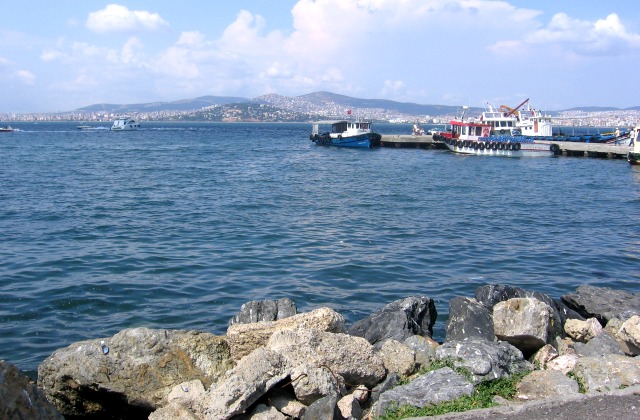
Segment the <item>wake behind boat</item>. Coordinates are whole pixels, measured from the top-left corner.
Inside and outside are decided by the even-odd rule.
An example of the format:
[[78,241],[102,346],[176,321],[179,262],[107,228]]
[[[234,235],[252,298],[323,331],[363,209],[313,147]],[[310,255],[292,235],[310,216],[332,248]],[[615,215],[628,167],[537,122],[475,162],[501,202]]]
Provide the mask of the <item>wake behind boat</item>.
[[321,145],[357,148],[371,148],[380,146],[381,135],[371,131],[371,122],[367,121],[357,121],[338,120],[334,121],[317,121],[312,124],[312,132],[309,139],[316,144]]
[[451,130],[434,135],[434,140],[443,142],[448,149],[456,153],[493,156],[520,157],[543,157],[552,156],[559,152],[559,146],[555,144],[537,144],[529,137],[518,135],[491,135],[494,125],[477,119],[470,119],[465,121],[464,117],[467,107],[463,107],[464,112],[461,118],[450,121]]

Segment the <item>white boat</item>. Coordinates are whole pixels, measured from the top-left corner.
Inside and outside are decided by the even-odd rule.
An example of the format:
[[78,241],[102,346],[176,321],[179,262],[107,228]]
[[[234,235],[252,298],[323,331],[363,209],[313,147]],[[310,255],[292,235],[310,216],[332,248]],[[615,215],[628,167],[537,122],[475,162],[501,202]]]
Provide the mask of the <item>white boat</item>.
[[7,125],[0,127],[0,132],[13,132],[14,130],[11,126]]
[[140,128],[140,124],[132,118],[128,117],[116,119],[111,127],[111,131],[127,131],[136,130]]
[[339,120],[335,121],[318,121],[312,123],[312,131],[310,135],[310,140],[316,144],[321,145],[358,148],[372,148],[380,146],[381,135],[371,131],[371,122],[367,121],[356,121]]
[[[547,157],[559,153],[559,146],[555,144],[543,144],[535,143],[533,139],[519,135],[491,135],[493,125],[477,119],[470,119],[465,121],[464,111],[462,117],[451,121],[451,130],[434,136],[434,140],[443,142],[448,149],[456,153],[490,156],[523,157]],[[465,112],[468,107],[463,107]]]
[[[529,104],[529,99],[527,99],[513,109],[503,104],[497,111],[489,103],[486,110],[481,114],[480,121],[491,125],[491,135],[521,135],[527,137],[544,139],[553,137],[552,124],[552,117],[544,114],[539,110],[531,108]],[[528,104],[526,109],[520,109],[524,104]]]

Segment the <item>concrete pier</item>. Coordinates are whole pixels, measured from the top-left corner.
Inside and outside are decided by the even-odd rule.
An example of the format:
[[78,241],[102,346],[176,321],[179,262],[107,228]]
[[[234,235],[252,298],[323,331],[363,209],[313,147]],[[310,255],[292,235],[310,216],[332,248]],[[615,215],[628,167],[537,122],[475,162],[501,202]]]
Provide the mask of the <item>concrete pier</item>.
[[[560,147],[559,156],[600,158],[611,159],[626,159],[627,153],[633,149],[626,145],[618,145],[602,143],[587,143],[546,140],[544,141],[536,141],[536,143],[547,144],[556,144]],[[424,135],[420,136],[412,135],[382,135],[381,142],[382,147],[410,148],[427,149],[447,149],[443,142],[434,141],[432,135]]]

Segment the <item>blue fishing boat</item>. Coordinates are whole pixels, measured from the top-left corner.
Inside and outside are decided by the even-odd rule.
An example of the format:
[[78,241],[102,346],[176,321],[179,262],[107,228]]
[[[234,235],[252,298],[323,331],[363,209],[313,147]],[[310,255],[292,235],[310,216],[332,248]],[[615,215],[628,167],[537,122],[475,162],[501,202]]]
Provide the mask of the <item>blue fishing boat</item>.
[[371,131],[371,122],[367,121],[359,121],[337,120],[335,121],[317,121],[312,124],[312,131],[310,136],[310,140],[318,145],[358,148],[372,148],[380,146],[381,135]]

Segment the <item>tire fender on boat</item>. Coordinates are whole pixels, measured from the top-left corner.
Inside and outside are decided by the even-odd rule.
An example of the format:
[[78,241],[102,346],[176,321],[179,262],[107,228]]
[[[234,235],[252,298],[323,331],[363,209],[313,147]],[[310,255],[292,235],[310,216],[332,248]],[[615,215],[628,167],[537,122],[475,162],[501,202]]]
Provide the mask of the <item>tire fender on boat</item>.
[[338,135],[337,138],[338,140],[342,140],[342,135]]
[[477,148],[480,150],[484,150],[485,148],[485,144],[482,142],[478,142],[477,144]]
[[550,149],[554,154],[558,153],[560,150],[559,145],[555,144],[551,144]]
[[521,144],[519,142],[515,142],[517,143],[513,144],[513,150],[517,151],[521,149]]

